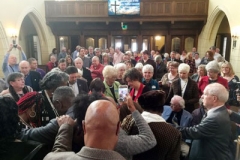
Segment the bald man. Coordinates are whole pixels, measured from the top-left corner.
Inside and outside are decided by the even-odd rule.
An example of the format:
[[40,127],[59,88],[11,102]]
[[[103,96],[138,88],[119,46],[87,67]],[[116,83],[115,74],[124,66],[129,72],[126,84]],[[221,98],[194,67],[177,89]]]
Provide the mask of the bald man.
[[93,160],[97,159],[112,160],[125,160],[118,152],[113,151],[116,144],[118,140],[118,133],[120,128],[119,117],[118,111],[112,102],[104,100],[97,100],[90,104],[86,112],[85,121],[83,121],[84,138],[85,146],[76,154],[73,152],[60,152],[67,149],[70,150],[71,146],[73,131],[73,126],[74,124],[72,119],[65,116],[61,117],[58,121],[60,128],[53,148],[53,152],[49,153],[43,160],[55,160],[53,159],[62,160]]
[[89,70],[90,70],[92,78],[92,79],[99,78],[103,81],[104,78],[103,77],[102,70],[103,72],[104,67],[100,62],[98,57],[96,56],[95,55],[92,59],[92,65],[91,65]]
[[42,78],[41,77],[40,73],[39,73],[36,71],[30,71],[30,65],[28,61],[24,60],[19,63],[19,68],[20,72],[24,75],[25,83],[25,85],[32,87],[34,91],[40,91],[40,88],[39,83]]
[[[4,74],[5,80],[7,80],[8,75],[11,73],[15,72],[19,72],[19,65],[17,63],[17,59],[15,55],[11,55],[10,52],[12,51],[13,47],[13,45],[11,44],[9,49],[4,57],[2,68],[2,70]],[[19,46],[18,44],[17,49],[21,52],[22,60],[26,60],[27,58],[20,45]]]

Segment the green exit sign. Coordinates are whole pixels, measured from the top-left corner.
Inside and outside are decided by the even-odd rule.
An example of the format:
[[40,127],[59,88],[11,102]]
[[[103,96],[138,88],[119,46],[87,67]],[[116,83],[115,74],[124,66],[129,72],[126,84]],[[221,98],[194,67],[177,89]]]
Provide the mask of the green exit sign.
[[125,24],[123,25],[122,26],[122,30],[127,30],[128,26]]

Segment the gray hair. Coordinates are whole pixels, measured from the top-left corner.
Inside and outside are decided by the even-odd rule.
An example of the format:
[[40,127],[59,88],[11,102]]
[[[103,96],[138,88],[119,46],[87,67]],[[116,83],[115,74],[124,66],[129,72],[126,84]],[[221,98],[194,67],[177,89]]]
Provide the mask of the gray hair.
[[78,57],[74,60],[74,64],[77,60],[78,62],[80,60],[83,64],[83,60],[79,57]]
[[9,74],[7,80],[7,82],[10,86],[10,82],[14,82],[17,78],[21,78],[25,76],[23,74],[18,72],[14,72],[14,73]]
[[159,55],[158,54],[155,58],[155,62],[159,62],[157,61],[161,62],[162,61],[162,57]]
[[169,57],[169,54],[168,53],[164,53],[164,57],[167,58]]
[[206,92],[211,95],[217,96],[218,100],[223,103],[227,102],[229,96],[229,92],[228,91],[222,84],[218,83],[213,83],[208,85],[207,85],[205,89],[203,90]]
[[100,48],[95,48],[94,51],[97,52],[95,51],[100,51]]
[[189,65],[185,63],[181,63],[178,67],[178,72],[184,71],[188,73],[189,73],[190,69],[190,66]]
[[109,65],[108,65],[106,66],[105,66],[102,72],[104,78],[118,77],[117,76],[117,71],[113,66]]
[[136,70],[137,69],[141,69],[142,71],[143,65],[143,64],[139,62],[135,65]]
[[152,65],[148,64],[147,64],[143,66],[142,71],[144,73],[146,71],[154,72],[154,69]]
[[70,87],[66,86],[61,86],[59,87],[54,91],[53,96],[53,101],[58,100],[64,100],[62,99],[66,100],[71,101],[75,98],[75,95],[73,91]]
[[185,103],[184,99],[180,96],[176,95],[174,95],[171,100],[171,101],[176,100],[178,102],[182,109],[186,108],[185,107]]
[[117,63],[119,64],[115,64],[114,67],[115,69],[119,70],[120,68],[124,68],[126,71],[127,68],[125,63]]
[[214,61],[210,61],[206,66],[206,69],[207,71],[212,70],[218,73],[220,72],[220,67],[218,63],[219,62]]
[[40,85],[41,89],[46,90],[44,89],[49,90],[54,90],[58,87],[62,85],[63,83],[67,83],[69,79],[69,75],[67,73],[59,71],[55,71],[53,72],[48,72],[40,82]]

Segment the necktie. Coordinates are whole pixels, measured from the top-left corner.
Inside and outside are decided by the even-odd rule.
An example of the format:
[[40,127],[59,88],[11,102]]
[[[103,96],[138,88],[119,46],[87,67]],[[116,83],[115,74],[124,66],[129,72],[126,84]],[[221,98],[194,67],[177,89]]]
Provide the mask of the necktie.
[[178,124],[177,113],[174,113],[172,120],[172,123],[177,126],[178,126]]

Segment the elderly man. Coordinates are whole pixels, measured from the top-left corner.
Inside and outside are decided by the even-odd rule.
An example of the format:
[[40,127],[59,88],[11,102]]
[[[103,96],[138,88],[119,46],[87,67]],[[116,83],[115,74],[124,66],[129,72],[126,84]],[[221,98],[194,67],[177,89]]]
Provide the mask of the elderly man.
[[226,88],[222,85],[218,83],[208,84],[204,90],[202,97],[203,104],[207,110],[207,114],[202,120],[200,124],[192,127],[179,129],[182,134],[183,138],[193,139],[189,157],[189,160],[204,159],[208,160],[212,159],[221,160],[232,159],[229,146],[230,146],[230,143],[234,143],[231,140],[231,125],[228,112],[225,106],[226,101],[227,103],[229,93]]
[[176,52],[174,51],[173,50],[170,54],[170,58],[166,61],[175,61],[179,63],[182,63],[182,61],[178,59],[176,59]]
[[85,146],[76,154],[73,152],[62,152],[64,151],[68,151],[71,147],[73,132],[73,127],[74,123],[73,120],[65,116],[60,118],[58,121],[60,127],[53,149],[54,152],[49,153],[44,159],[46,160],[55,159],[61,160],[62,159],[76,160],[81,159],[100,159],[111,160],[109,159],[123,160],[124,158],[117,152],[113,151],[116,144],[118,140],[118,132],[120,127],[118,111],[117,110],[113,103],[105,100],[98,100],[91,103],[87,110],[85,118],[83,122],[84,138]]
[[39,83],[42,78],[40,74],[38,72],[34,71],[30,71],[30,66],[29,62],[24,60],[19,63],[19,68],[20,72],[24,75],[25,83],[25,85],[32,87],[33,90],[36,91],[40,91],[40,88]]
[[[19,65],[17,63],[17,59],[15,55],[10,55],[11,50],[12,52],[13,46],[12,44],[11,44],[9,49],[4,57],[3,61],[2,70],[4,74],[5,80],[6,81],[9,74],[14,72],[18,72],[19,70]],[[20,45],[18,45],[17,48],[21,53],[21,56],[22,60],[26,60],[27,58]]]
[[88,53],[87,58],[88,56],[91,60],[95,55],[95,54],[93,50],[93,48],[94,47],[90,46],[88,48]]
[[51,57],[50,55],[50,60],[46,65],[46,71],[49,72],[54,68],[57,67],[57,61],[56,63],[57,58],[53,55]]
[[167,97],[166,104],[168,105],[171,99],[174,95],[177,95],[182,96],[185,101],[185,108],[188,112],[192,113],[193,110],[198,107],[199,98],[198,89],[197,83],[190,78],[188,76],[190,70],[190,66],[187,64],[183,63],[179,65],[178,69],[179,79],[178,79],[172,83],[170,89],[169,93]]
[[29,62],[31,71],[37,71],[41,76],[42,79],[45,75],[47,73],[42,69],[38,68],[38,64],[36,59],[34,58],[29,58],[28,61]]
[[156,64],[156,73],[155,71],[156,75],[156,79],[157,81],[161,81],[162,78],[164,74],[168,72],[167,70],[166,63],[165,65],[162,59],[161,55],[157,55],[154,60],[155,60]]
[[90,70],[92,78],[95,79],[95,78],[99,78],[103,81],[104,78],[103,77],[102,72],[104,68],[104,66],[99,62],[99,58],[96,56],[95,55],[92,59],[92,64],[89,70]]
[[66,114],[67,110],[72,106],[74,98],[75,98],[75,95],[73,91],[70,87],[66,86],[63,86],[59,87],[54,91],[53,96],[53,104],[56,109],[58,114],[61,115],[62,115]]
[[185,127],[189,127],[191,124],[192,119],[192,115],[187,111],[183,108],[185,108],[185,102],[183,98],[177,95],[176,95],[172,97],[171,102],[171,106],[167,106],[167,105],[164,106],[164,110],[162,116],[166,121],[167,122],[173,124],[177,123],[180,126]]
[[67,68],[65,72],[69,75],[69,80],[68,85],[74,92],[75,96],[77,96],[79,94],[84,93],[88,93],[89,89],[88,91],[88,86],[86,81],[81,79],[77,79],[78,75],[78,71],[76,67],[72,66],[71,66],[67,67]]
[[84,67],[83,66],[83,60],[81,58],[77,57],[74,61],[75,66],[78,70],[79,73],[81,73],[82,77],[87,80],[87,82],[88,86],[89,86],[92,80],[91,72],[87,69]]

